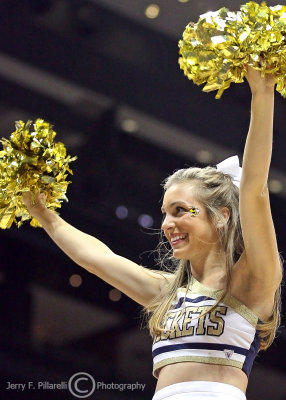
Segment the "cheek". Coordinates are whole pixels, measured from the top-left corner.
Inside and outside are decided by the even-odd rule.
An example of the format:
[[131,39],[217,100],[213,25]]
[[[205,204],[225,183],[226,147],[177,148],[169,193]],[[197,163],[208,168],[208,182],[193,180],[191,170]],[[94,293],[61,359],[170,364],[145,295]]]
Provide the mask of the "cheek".
[[196,227],[197,223],[196,217],[192,217],[191,214],[186,214],[188,215],[183,216],[180,221],[180,226],[184,229],[188,230],[189,229],[194,229]]
[[184,217],[181,222],[181,226],[183,230],[190,230],[199,235],[209,236],[213,234],[214,227],[213,226],[207,218],[203,218],[203,216],[196,216],[192,217],[191,215]]

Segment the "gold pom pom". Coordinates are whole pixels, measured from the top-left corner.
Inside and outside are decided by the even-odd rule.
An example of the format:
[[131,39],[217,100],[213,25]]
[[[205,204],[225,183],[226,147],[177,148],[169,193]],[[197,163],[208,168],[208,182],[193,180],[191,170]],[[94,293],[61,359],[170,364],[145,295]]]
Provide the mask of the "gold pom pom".
[[239,83],[243,82],[247,64],[262,72],[262,76],[271,73],[275,78],[277,91],[286,98],[286,43],[285,39],[286,27],[286,6],[278,5],[274,7],[268,7],[264,1],[260,4],[252,1],[241,6],[239,12],[233,12],[224,7],[215,12],[211,11],[201,15],[197,23],[189,23],[183,34],[183,39],[179,41],[180,56],[179,61],[180,67],[188,78],[198,85],[205,83],[203,91],[208,92],[214,90],[218,91],[215,97],[219,99],[224,91],[232,82]]
[[40,226],[39,222],[35,219],[31,217],[24,204],[22,198],[23,193],[29,191],[33,193],[43,191],[47,193],[47,207],[52,210],[61,207],[61,201],[67,200],[66,193],[67,187],[70,182],[66,180],[68,173],[72,174],[72,170],[69,167],[69,163],[78,157],[66,156],[66,148],[62,142],[53,143],[56,133],[50,124],[41,119],[37,119],[33,125],[33,121],[28,121],[25,123],[22,121],[16,121],[16,130],[11,134],[10,139],[2,138],[3,149],[0,153],[0,228],[5,229],[10,228],[13,222],[20,228],[24,221],[32,219],[30,224],[35,227]]

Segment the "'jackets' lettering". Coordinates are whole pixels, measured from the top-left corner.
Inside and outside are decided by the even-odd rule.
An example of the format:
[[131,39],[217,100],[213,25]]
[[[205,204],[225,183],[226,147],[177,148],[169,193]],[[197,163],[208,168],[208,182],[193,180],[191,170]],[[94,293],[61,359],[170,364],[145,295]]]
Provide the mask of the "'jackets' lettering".
[[200,335],[217,336],[221,336],[224,331],[225,322],[223,318],[227,312],[227,306],[218,306],[213,310],[209,312],[210,306],[189,306],[179,310],[171,311],[166,323],[165,331],[160,335],[155,337],[154,342],[157,342],[161,340],[171,339],[186,336]]

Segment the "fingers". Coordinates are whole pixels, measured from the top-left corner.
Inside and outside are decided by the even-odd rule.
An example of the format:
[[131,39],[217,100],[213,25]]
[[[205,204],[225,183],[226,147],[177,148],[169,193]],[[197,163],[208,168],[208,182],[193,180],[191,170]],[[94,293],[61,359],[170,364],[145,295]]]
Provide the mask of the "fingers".
[[270,89],[273,90],[276,83],[274,76],[270,73],[266,73],[263,77],[260,70],[255,69],[249,65],[246,67],[246,71],[245,76],[249,84],[252,93],[259,91],[262,91]]
[[45,193],[37,192],[34,197],[34,200],[33,198],[33,194],[30,192],[24,192],[22,198],[23,196],[23,201],[28,210],[30,211],[34,208],[41,207],[45,207],[47,196]]
[[26,207],[29,209],[29,208],[32,204],[32,193],[30,192],[24,192],[22,197],[23,199],[23,201]]
[[35,200],[34,205],[37,203],[39,203],[43,205],[45,205],[47,197],[47,195],[43,192],[37,192],[35,196]]

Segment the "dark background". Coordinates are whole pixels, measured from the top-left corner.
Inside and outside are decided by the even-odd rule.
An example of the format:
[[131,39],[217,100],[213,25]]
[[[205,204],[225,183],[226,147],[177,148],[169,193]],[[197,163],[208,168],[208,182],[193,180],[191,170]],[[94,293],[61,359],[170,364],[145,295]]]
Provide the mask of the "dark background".
[[[7,137],[14,129],[14,121],[41,117],[54,124],[58,139],[66,144],[69,153],[79,158],[71,167],[75,171],[68,192],[69,203],[63,205],[61,214],[68,222],[104,241],[116,252],[146,266],[154,267],[154,255],[149,252],[157,246],[160,225],[161,181],[176,169],[190,165],[213,165],[229,156],[242,153],[249,122],[250,108],[250,93],[247,83],[232,86],[216,101],[213,93],[204,93],[184,77],[177,64],[178,54],[177,43],[186,24],[191,20],[196,21],[201,13],[226,5],[236,11],[240,1],[219,1],[209,0],[183,3],[176,0],[159,0],[160,13],[157,19],[146,19],[144,12],[150,2],[143,0],[24,0],[20,1],[0,0],[0,135]],[[62,254],[41,229],[33,229],[28,224],[19,229],[14,227],[1,233],[0,298],[0,386],[0,399],[76,399],[65,389],[6,390],[7,383],[48,382],[53,383],[68,382],[72,375],[79,372],[88,372],[96,382],[146,384],[143,391],[97,389],[89,399],[152,399],[156,381],[152,376],[151,339],[146,329],[141,329],[140,307],[116,290],[79,267]],[[248,400],[286,400],[286,329],[282,327],[278,338],[268,351],[258,356],[249,382]],[[281,254],[285,256],[285,215],[286,180],[285,167],[285,100],[276,92],[273,159],[269,182],[273,215]],[[124,205],[129,211],[126,219],[116,217],[116,208]],[[70,278],[82,280],[80,286],[71,286]]]

